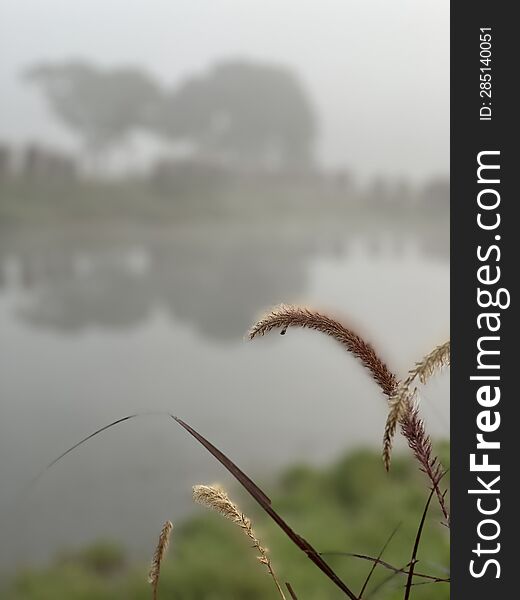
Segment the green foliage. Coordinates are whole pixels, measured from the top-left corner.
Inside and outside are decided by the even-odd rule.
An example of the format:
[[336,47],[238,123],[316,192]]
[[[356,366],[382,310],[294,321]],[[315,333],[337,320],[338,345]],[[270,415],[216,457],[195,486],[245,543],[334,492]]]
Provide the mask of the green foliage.
[[71,552],[61,555],[61,562],[64,564],[73,564],[81,566],[86,571],[101,576],[108,576],[116,574],[122,571],[125,566],[125,557],[124,552],[121,547],[113,542],[107,541],[99,541],[78,552]]
[[[412,459],[395,456],[389,475],[384,471],[379,453],[363,450],[347,455],[328,468],[315,468],[303,465],[286,470],[275,485],[267,486],[274,504],[291,526],[321,551],[352,552],[376,556],[396,525],[402,523],[382,558],[401,569],[408,563],[420,518],[428,493],[425,481]],[[169,554],[162,566],[159,588],[159,598],[171,600],[252,600],[278,597],[276,591],[263,566],[256,562],[255,553],[239,530],[219,515],[201,510],[200,514],[175,527]],[[121,554],[114,546],[103,543],[63,558],[47,569],[25,571],[17,575],[5,596],[6,600],[90,600],[119,599],[142,600],[150,598],[150,589],[146,583],[147,565],[126,566]],[[246,496],[235,489],[231,495],[252,519],[257,536],[269,547],[274,566],[281,581],[290,581],[301,600],[334,600],[344,597]],[[449,564],[449,531],[441,524],[442,514],[433,502],[419,550],[417,572],[446,577]],[[359,590],[371,566],[370,562],[344,555],[325,557],[352,589]],[[444,582],[413,587],[413,600],[444,600],[449,598],[449,585]],[[402,600],[405,575],[396,575],[371,598],[375,599]],[[367,590],[373,589],[392,573],[379,566]],[[449,465],[449,446],[445,443],[437,449],[445,465]]]

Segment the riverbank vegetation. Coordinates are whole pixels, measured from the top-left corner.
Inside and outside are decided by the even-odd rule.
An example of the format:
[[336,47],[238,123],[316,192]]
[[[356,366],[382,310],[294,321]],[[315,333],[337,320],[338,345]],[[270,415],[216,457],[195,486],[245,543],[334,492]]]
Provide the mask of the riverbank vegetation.
[[[356,589],[360,589],[373,564],[369,559],[347,555],[352,551],[364,556],[377,557],[384,542],[397,526],[397,531],[382,556],[385,563],[405,571],[427,494],[423,478],[409,452],[395,454],[389,474],[382,469],[380,452],[359,449],[322,468],[300,464],[284,470],[269,488],[273,503],[299,533],[310,539],[320,552],[331,552],[325,557],[339,575]],[[162,565],[159,592],[159,599],[196,600],[263,600],[277,597],[272,580],[257,564],[254,550],[249,549],[242,533],[219,516],[199,507],[193,517],[179,523],[175,523],[175,506],[169,517],[175,525],[169,552]],[[150,598],[150,586],[147,582],[148,561],[128,558],[121,547],[108,542],[99,542],[87,548],[67,550],[47,566],[21,570],[0,595],[7,600],[146,600]],[[307,558],[286,538],[260,509],[235,488],[232,495],[253,521],[257,534],[269,548],[274,567],[280,580],[290,582],[299,598],[306,600],[333,600],[345,596],[316,569],[310,568]],[[441,579],[449,578],[449,532],[442,522],[443,516],[438,506],[432,503],[421,541],[416,572]],[[402,600],[406,579],[406,573],[394,573],[388,566],[378,565],[363,598]],[[413,600],[448,600],[449,584],[419,577],[413,589]],[[444,466],[449,466],[449,447],[445,442],[435,447]]]

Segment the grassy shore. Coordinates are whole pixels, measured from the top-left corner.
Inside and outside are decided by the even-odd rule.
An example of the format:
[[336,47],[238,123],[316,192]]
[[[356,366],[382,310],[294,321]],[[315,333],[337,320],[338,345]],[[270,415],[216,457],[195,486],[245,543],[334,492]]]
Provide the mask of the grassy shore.
[[360,191],[323,188],[318,186],[267,184],[261,181],[239,182],[223,186],[213,186],[195,181],[182,188],[161,188],[144,179],[134,178],[112,181],[80,179],[62,180],[35,180],[12,177],[0,180],[0,226],[50,225],[92,222],[101,223],[125,221],[141,224],[152,223],[196,223],[224,221],[261,222],[330,222],[342,217],[347,221],[380,223],[390,227],[396,222],[430,222],[434,224],[444,224],[447,219],[445,207],[426,206],[419,203],[404,204],[387,202],[376,205]]
[[[321,551],[348,552],[377,556],[392,530],[399,525],[398,530],[382,558],[399,569],[409,562],[418,525],[428,490],[422,475],[408,453],[396,456],[390,474],[384,471],[379,454],[372,451],[358,451],[347,455],[327,467],[319,468],[297,465],[285,470],[272,484],[266,487],[277,509],[295,529]],[[256,559],[255,551],[237,528],[219,515],[198,507],[193,517],[181,523],[175,521],[175,506],[168,517],[174,522],[170,551],[162,567],[158,598],[185,600],[257,600],[277,597],[273,583]],[[146,582],[148,563],[130,561],[119,546],[101,541],[88,548],[66,551],[47,567],[22,570],[9,583],[0,596],[6,600],[143,600],[151,597],[150,587]],[[268,548],[276,572],[282,582],[289,581],[301,600],[331,600],[344,597],[279,531],[239,490],[231,489],[230,495],[252,519],[256,534]],[[417,572],[445,578],[449,576],[449,531],[440,523],[441,516],[436,506],[432,505],[419,550]],[[405,577],[379,565],[369,585],[364,598],[402,600]],[[344,555],[331,555],[326,557],[339,575],[355,590],[359,590],[371,566],[367,560]],[[441,600],[449,598],[449,583],[426,583],[413,588],[413,600]],[[444,465],[449,465],[448,444],[440,444],[438,448]],[[161,524],[157,522],[157,532],[150,532],[150,558]],[[417,577],[417,583],[430,581]]]

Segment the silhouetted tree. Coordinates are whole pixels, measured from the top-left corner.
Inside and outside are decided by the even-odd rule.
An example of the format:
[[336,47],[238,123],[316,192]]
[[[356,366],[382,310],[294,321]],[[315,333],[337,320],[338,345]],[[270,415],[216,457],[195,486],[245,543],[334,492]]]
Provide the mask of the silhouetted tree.
[[70,62],[61,64],[43,64],[31,68],[25,73],[28,79],[40,85],[54,113],[67,126],[78,134],[89,152],[96,153],[106,150],[125,140],[130,131],[139,126],[146,126],[153,108],[157,103],[160,91],[154,80],[136,68],[122,68],[111,70],[102,70],[83,62]]
[[290,70],[277,66],[238,61],[218,64],[203,75],[188,79],[172,92],[166,95],[158,112],[155,127],[158,132],[174,140],[185,140],[194,144],[199,153],[248,165],[268,164],[305,165],[311,160],[312,150],[316,127],[315,118],[306,93],[298,79]]
[[141,127],[175,142],[189,142],[199,156],[251,166],[266,165],[305,166],[311,161],[316,122],[309,100],[298,78],[287,68],[250,62],[237,61],[218,64],[201,76],[189,78],[173,91],[162,90],[148,75],[134,68],[103,70],[83,62],[38,65],[26,71],[27,78],[39,84],[58,118],[81,137],[85,147],[91,154],[98,154],[124,141],[132,130]]

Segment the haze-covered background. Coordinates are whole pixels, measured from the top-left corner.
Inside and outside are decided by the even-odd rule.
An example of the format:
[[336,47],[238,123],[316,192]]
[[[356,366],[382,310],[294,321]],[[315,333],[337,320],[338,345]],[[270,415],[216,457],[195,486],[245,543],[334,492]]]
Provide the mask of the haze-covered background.
[[35,62],[85,59],[104,67],[137,65],[166,85],[174,85],[186,77],[203,70],[219,59],[243,58],[280,63],[296,71],[309,93],[321,123],[317,149],[319,161],[327,165],[348,166],[365,177],[380,173],[419,179],[447,173],[449,162],[449,60],[449,2],[403,0],[391,4],[383,0],[359,1],[326,0],[322,2],[231,0],[187,0],[111,1],[23,0],[12,2],[1,2],[0,43],[0,77],[2,92],[0,136],[16,143],[38,140],[76,146],[70,135],[50,118],[44,102],[29,88],[20,83],[20,71]]
[[[449,334],[449,2],[429,1],[158,0],[134,1],[0,0],[0,527],[0,569],[6,579],[26,566],[46,564],[63,548],[76,549],[101,538],[121,543],[129,562],[148,558],[159,525],[168,517],[177,522],[191,515],[190,488],[195,482],[229,481],[212,459],[163,418],[151,416],[114,429],[60,462],[19,500],[25,485],[42,467],[83,436],[114,419],[138,411],[169,411],[186,418],[251,473],[268,480],[296,461],[322,468],[341,453],[363,448],[379,450],[386,414],[384,401],[364,371],[331,341],[309,332],[290,331],[286,336],[245,343],[243,334],[262,311],[279,302],[303,302],[329,311],[361,331],[400,374]],[[442,375],[426,390],[421,403],[430,429],[437,439],[448,438],[448,380]],[[23,587],[4,595],[14,600],[44,597]],[[232,597],[255,598],[250,589]]]

